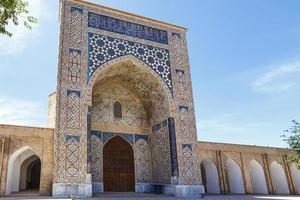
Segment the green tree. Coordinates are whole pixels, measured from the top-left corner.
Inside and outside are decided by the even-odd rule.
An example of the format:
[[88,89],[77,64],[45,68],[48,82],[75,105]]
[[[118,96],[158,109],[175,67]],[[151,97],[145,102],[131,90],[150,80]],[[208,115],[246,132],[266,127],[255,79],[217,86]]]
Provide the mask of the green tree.
[[295,163],[299,170],[300,168],[300,123],[299,123],[295,120],[294,120],[290,123],[292,123],[291,127],[287,130],[285,130],[286,134],[282,135],[284,141],[286,141],[289,146],[290,149],[294,150],[295,153],[289,156],[287,162],[290,163]]
[[31,30],[32,29],[32,25],[37,23],[37,19],[34,17],[29,15],[28,6],[28,2],[27,2],[23,0],[0,0],[0,34],[3,34],[9,36],[10,38],[13,34],[7,30],[8,25],[11,20],[13,24],[17,26],[21,23],[26,27]]

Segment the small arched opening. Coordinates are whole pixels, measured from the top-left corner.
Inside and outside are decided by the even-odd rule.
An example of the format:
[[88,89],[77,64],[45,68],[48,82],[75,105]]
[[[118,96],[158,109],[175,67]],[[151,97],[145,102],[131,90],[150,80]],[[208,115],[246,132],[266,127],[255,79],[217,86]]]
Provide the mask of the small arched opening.
[[205,188],[206,193],[213,194],[220,194],[219,181],[218,172],[215,164],[212,160],[208,159],[204,159],[201,164],[202,182]]
[[277,194],[290,194],[290,193],[286,177],[284,170],[282,166],[283,165],[281,165],[275,161],[271,163],[270,167],[270,171],[276,195]]
[[244,194],[245,192],[244,184],[241,170],[239,166],[236,162],[231,159],[228,159],[225,164],[226,167],[227,177],[228,182],[229,186],[230,193],[235,194]]
[[29,190],[33,193],[39,193],[40,182],[41,166],[41,162],[39,158],[35,153],[30,147],[23,147],[12,154],[9,160],[8,164],[8,168],[6,186],[6,195],[10,195],[12,193],[21,192],[19,191]]
[[267,186],[264,172],[263,168],[259,162],[255,160],[251,160],[249,163],[249,170],[250,178],[252,186],[252,190],[254,194],[268,194],[268,190]]
[[113,107],[114,111],[113,109],[114,115],[114,117],[117,118],[122,118],[122,106],[120,102],[119,101],[115,101]]
[[116,136],[111,139],[104,145],[103,152],[103,169],[104,187],[104,191],[123,192],[135,192],[135,180],[134,161],[134,157],[133,150],[130,144],[122,138],[120,136]]

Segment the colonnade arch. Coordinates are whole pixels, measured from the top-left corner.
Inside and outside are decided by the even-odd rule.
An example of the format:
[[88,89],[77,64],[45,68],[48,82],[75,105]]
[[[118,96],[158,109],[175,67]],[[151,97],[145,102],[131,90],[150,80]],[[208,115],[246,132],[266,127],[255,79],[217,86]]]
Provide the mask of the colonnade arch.
[[215,194],[220,194],[219,179],[218,171],[216,166],[214,162],[212,160],[208,159],[204,159],[201,163],[202,180],[203,186],[204,184],[206,193]]
[[276,194],[290,194],[290,190],[289,189],[287,180],[284,169],[282,166],[282,165],[275,161],[273,161],[270,166],[270,171],[273,184],[274,188]]
[[252,188],[252,192],[255,194],[268,194],[268,190],[265,176],[263,167],[262,166],[257,160],[251,160],[249,163],[249,171]]
[[225,164],[227,175],[227,177],[229,188],[230,193],[235,194],[244,194],[245,192],[244,183],[242,174],[240,166],[233,160],[231,159],[227,159],[229,160],[226,160]]
[[18,192],[22,190],[29,189],[35,189],[39,190],[40,178],[41,167],[41,163],[40,159],[34,151],[30,147],[26,146],[14,152],[10,157],[8,163],[7,172],[6,187],[5,194],[8,195],[14,192]]

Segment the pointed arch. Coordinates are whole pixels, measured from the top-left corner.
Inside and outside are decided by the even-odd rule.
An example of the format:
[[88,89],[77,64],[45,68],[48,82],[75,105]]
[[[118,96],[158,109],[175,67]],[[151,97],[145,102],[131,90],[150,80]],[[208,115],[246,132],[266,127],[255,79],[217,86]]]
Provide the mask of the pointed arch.
[[287,180],[283,167],[278,162],[274,161],[273,161],[270,166],[270,171],[276,195],[277,194],[290,194],[290,193]]
[[266,182],[266,180],[263,168],[261,164],[256,160],[251,160],[249,163],[249,170],[250,178],[252,186],[252,192],[255,194],[268,194],[268,190]]
[[235,194],[244,194],[245,192],[244,183],[242,173],[239,165],[233,160],[232,159],[228,159],[225,163],[225,164],[227,171],[228,181],[230,193]]
[[116,118],[122,118],[123,114],[122,113],[122,106],[120,102],[119,101],[115,101],[113,105],[114,112],[113,110],[114,116]]
[[12,193],[13,192],[19,192],[20,190],[20,181],[21,173],[20,175],[22,163],[27,159],[35,155],[40,159],[30,146],[25,146],[16,151],[10,156],[7,169],[8,169],[7,173],[6,186],[5,194],[8,195]]
[[201,163],[202,181],[205,186],[206,192],[206,193],[213,194],[220,194],[219,179],[219,177],[216,165],[215,164],[212,160],[205,158]]
[[111,60],[102,65],[97,68],[88,81],[88,105],[92,105],[92,93],[93,87],[98,78],[101,73],[108,71],[111,66],[122,63],[129,62],[133,64],[136,67],[144,71],[147,71],[149,75],[153,77],[159,82],[165,93],[168,98],[169,105],[172,101],[173,97],[172,93],[162,78],[156,73],[151,69],[151,67],[146,64],[132,55],[125,55],[127,56],[122,56]]

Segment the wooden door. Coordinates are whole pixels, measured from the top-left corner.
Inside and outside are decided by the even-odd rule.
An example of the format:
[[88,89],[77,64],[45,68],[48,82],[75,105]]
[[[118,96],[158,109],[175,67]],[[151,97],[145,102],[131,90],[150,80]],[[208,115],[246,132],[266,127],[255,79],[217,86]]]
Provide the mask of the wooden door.
[[132,148],[130,144],[121,137],[117,136],[108,141],[105,145],[103,149],[103,167],[104,187],[104,191],[125,192],[135,192],[135,185],[134,162],[134,156]]

